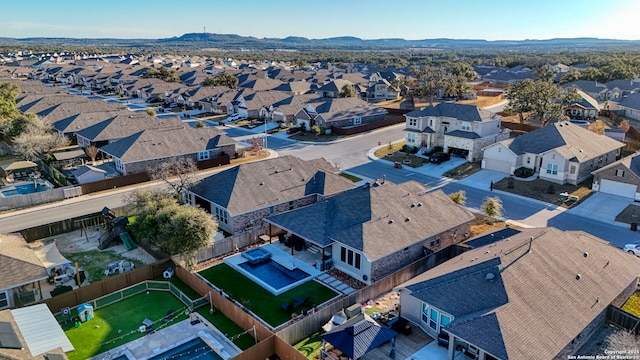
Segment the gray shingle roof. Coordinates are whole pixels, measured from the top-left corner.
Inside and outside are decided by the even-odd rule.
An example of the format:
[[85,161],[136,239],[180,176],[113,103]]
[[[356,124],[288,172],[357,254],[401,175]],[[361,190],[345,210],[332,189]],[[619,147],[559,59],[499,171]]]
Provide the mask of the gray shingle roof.
[[481,137],[477,133],[468,131],[460,130],[455,130],[450,132],[446,133],[446,136],[457,137],[462,138],[473,139],[477,139]]
[[430,105],[426,107],[414,110],[404,115],[407,117],[425,117],[429,116],[438,117],[447,117],[454,118],[466,121],[482,122],[482,121],[491,119],[493,115],[490,111],[482,109],[474,105],[443,102],[436,105]]
[[323,117],[327,121],[337,121],[347,119],[351,119],[355,117],[362,117],[387,114],[389,112],[384,109],[357,98],[350,97],[352,98],[321,98],[316,101],[310,103],[317,113]]
[[[576,231],[561,231],[554,228],[525,229],[509,238],[490,245],[468,251],[434,268],[399,286],[407,289],[417,298],[437,305],[442,311],[452,314],[456,318],[446,327],[447,331],[485,349],[495,355],[507,359],[530,359],[532,354],[541,359],[552,359],[569,343],[622,292],[639,277],[640,260],[587,233]],[[493,280],[487,278],[488,273],[493,273]]]
[[190,190],[197,195],[226,209],[232,215],[238,214],[297,199],[312,194],[334,194],[352,188],[354,184],[345,178],[335,174],[338,170],[323,159],[304,160],[291,156],[284,156],[276,158],[243,164],[210,176],[204,179]]
[[364,314],[360,314],[341,325],[322,335],[323,340],[327,341],[352,359],[359,359],[367,353],[398,335],[397,332],[391,329],[382,327],[374,321],[370,319]]
[[540,154],[554,149],[559,151],[568,159],[574,158],[579,162],[585,161],[620,148],[625,144],[604,135],[600,135],[583,128],[578,125],[563,121],[561,122],[550,124],[545,127],[519,136],[513,139],[508,146],[517,156],[525,153]]
[[388,182],[378,186],[364,186],[344,192],[307,207],[276,215],[266,220],[318,244],[325,246],[335,241],[340,242],[363,252],[371,262],[471,220],[474,216],[469,212],[457,206],[441,191],[425,193],[425,187],[413,180],[399,185]]
[[0,290],[10,288],[46,278],[47,274],[45,266],[41,263],[34,251],[28,246],[26,241],[20,236],[12,234],[0,234],[0,275]]
[[216,128],[192,128],[182,124],[180,127],[144,130],[108,144],[100,148],[101,151],[121,160],[124,163],[154,159],[159,159],[188,154],[193,154],[201,151],[215,149],[222,145],[235,144],[235,141],[226,136],[224,132]]
[[177,116],[158,118],[144,113],[132,114],[115,116],[96,124],[85,128],[76,132],[76,135],[84,137],[92,142],[107,141],[112,141],[123,138],[143,130],[173,127],[178,127],[182,126],[182,122]]
[[619,102],[619,105],[622,106],[633,109],[638,110],[640,110],[640,93],[632,93],[627,96],[623,97]]

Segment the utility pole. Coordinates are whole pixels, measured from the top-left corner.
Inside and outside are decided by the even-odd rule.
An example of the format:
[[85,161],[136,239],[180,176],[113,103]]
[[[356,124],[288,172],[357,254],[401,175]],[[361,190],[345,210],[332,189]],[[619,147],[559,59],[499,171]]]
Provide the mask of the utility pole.
[[206,34],[206,26],[203,26],[203,33]]

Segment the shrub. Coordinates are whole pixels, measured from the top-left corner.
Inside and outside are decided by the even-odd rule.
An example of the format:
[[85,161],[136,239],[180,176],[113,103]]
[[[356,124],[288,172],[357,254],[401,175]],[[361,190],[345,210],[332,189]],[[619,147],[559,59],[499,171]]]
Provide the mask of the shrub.
[[534,170],[530,168],[524,167],[520,167],[514,171],[514,176],[522,178],[527,178],[533,175],[534,174]]
[[507,188],[512,189],[514,188],[514,180],[513,178],[509,178],[507,181]]
[[554,184],[550,184],[547,189],[547,193],[550,194],[555,194],[556,189],[555,188]]

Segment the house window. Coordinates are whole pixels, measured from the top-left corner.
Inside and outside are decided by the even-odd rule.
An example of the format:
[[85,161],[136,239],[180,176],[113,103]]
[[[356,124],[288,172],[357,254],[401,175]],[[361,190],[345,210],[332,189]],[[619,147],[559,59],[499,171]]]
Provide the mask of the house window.
[[624,177],[625,171],[623,170],[616,170],[616,176],[619,177]]
[[409,126],[413,126],[413,127],[417,126],[417,119],[410,118],[409,121]]
[[294,203],[295,205],[294,201],[289,201],[289,210],[293,210],[294,208]]
[[447,315],[443,314],[441,314],[440,319],[440,326],[442,327],[446,327],[451,321],[451,317]]
[[8,296],[7,290],[3,292],[0,292],[0,309],[6,308],[9,307]]
[[216,207],[215,211],[216,213],[216,217],[219,222],[224,222],[222,223],[228,224],[228,215],[227,211],[221,208],[217,207]]
[[361,117],[354,117],[353,121],[354,125],[359,125],[363,122],[362,121]]
[[407,142],[411,143],[415,143],[416,141],[416,134],[412,133],[408,133],[407,136]]
[[124,172],[124,166],[122,162],[117,158],[114,159],[116,169],[122,172]]
[[430,119],[429,122],[429,127],[433,127],[433,119]]
[[198,161],[201,161],[210,159],[210,155],[209,151],[201,151],[199,152],[198,153]]
[[353,254],[354,254],[352,250],[348,249],[347,252],[347,264],[349,265],[353,265]]
[[461,128],[463,129],[461,130],[467,131],[471,131],[471,124],[468,122],[462,122]]
[[361,255],[360,253],[356,253],[355,256],[355,261],[354,266],[356,269],[360,269],[361,267]]
[[423,302],[421,318],[424,323],[428,324],[429,320],[428,318],[429,312],[429,308],[427,304]]
[[555,164],[548,163],[547,166],[546,173],[548,174],[557,175],[558,171],[558,166],[559,165]]
[[571,165],[570,168],[570,174],[575,174],[576,170],[576,166],[575,165]]
[[531,158],[529,157],[527,157],[527,164],[530,164]]
[[429,327],[433,329],[433,330],[437,330],[437,326],[438,318],[439,314],[438,311],[433,308],[430,309],[429,323]]
[[347,249],[345,247],[341,247],[341,261],[344,263],[346,263],[346,253]]
[[273,214],[274,212],[274,206],[270,206],[269,209],[269,214]]

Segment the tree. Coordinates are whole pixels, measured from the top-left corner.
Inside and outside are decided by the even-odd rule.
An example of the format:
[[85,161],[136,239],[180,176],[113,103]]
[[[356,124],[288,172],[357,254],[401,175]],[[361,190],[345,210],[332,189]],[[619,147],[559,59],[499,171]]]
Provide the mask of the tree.
[[640,337],[630,332],[622,330],[618,330],[613,333],[607,336],[604,342],[605,344],[603,349],[604,353],[614,353],[617,351],[627,351],[630,349],[636,349],[640,348]]
[[563,113],[564,108],[572,102],[579,101],[580,97],[575,87],[571,87],[563,89],[552,83],[547,81],[535,81],[527,79],[505,91],[505,98],[509,100],[509,104],[505,107],[505,111],[512,113],[518,113],[520,117],[520,121],[524,123],[523,112],[531,111],[533,116],[539,119],[544,127],[552,120],[557,119],[563,119],[566,117]]
[[176,254],[194,251],[201,247],[212,244],[214,234],[217,230],[217,224],[210,215],[200,208],[187,205],[180,205],[175,197],[161,191],[154,191],[144,190],[134,193],[127,201],[127,205],[131,214],[135,215],[135,220],[131,225],[131,230],[137,238],[147,240],[169,254]]
[[311,132],[314,134],[316,139],[317,139],[319,135],[320,135],[322,131],[320,127],[317,125],[313,125],[311,128]]
[[196,163],[190,158],[181,159],[173,158],[162,162],[148,171],[150,178],[156,180],[163,180],[175,193],[176,198],[181,200],[185,190],[199,183],[195,176],[198,170]]
[[92,145],[85,149],[85,153],[91,158],[92,162],[93,163],[94,163],[98,153],[98,149],[96,146]]
[[414,89],[414,95],[418,97],[422,97],[429,96],[431,105],[433,102],[433,98],[444,85],[445,78],[445,74],[444,69],[427,66],[423,66],[420,70],[417,75],[421,83],[421,85]]
[[13,141],[14,150],[20,154],[23,159],[28,160],[48,152],[53,149],[68,145],[70,141],[65,137],[61,137],[51,131],[50,126],[45,126],[43,122],[38,118],[36,122],[30,123],[22,133],[12,139]]
[[146,108],[145,113],[151,116],[156,116],[156,113],[154,109],[147,109]]
[[225,86],[231,89],[237,88],[238,82],[238,78],[232,75],[223,72],[219,74],[214,77],[206,77],[203,81],[203,86]]
[[449,196],[454,203],[458,205],[464,206],[466,203],[466,192],[463,190],[459,190],[459,191],[449,194]]
[[345,97],[357,97],[358,93],[354,86],[350,84],[345,84],[341,89],[339,96],[344,98]]
[[19,112],[16,106],[16,99],[20,91],[19,87],[15,84],[11,83],[0,83],[0,126],[4,127],[3,123],[19,115]]
[[543,81],[552,82],[556,76],[556,74],[557,74],[555,70],[552,66],[548,64],[544,64],[536,69],[534,72],[534,74],[538,79]]
[[486,197],[481,205],[480,210],[484,212],[488,217],[494,218],[501,217],[503,213],[503,206],[502,202],[500,198],[496,196],[497,197]]
[[617,128],[623,130],[625,133],[628,132],[631,127],[631,126],[628,120],[624,119],[626,120],[622,120],[618,125]]
[[460,76],[466,80],[464,81],[474,81],[479,77],[471,65],[465,62],[456,62],[449,66],[449,70],[450,74],[456,76]]
[[532,106],[534,86],[533,80],[529,79],[525,79],[525,80],[507,89],[504,95],[505,99],[509,100],[508,104],[505,106],[504,110],[506,113],[519,115],[520,123],[524,123],[524,112],[529,112],[532,110]]
[[169,68],[164,66],[159,69],[150,68],[141,76],[144,78],[158,78],[167,82],[180,82],[180,79],[177,74],[175,70]]
[[462,97],[473,92],[472,87],[468,83],[465,77],[461,75],[451,75],[443,81],[443,90],[445,94],[453,97],[458,98]]

